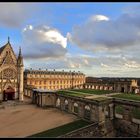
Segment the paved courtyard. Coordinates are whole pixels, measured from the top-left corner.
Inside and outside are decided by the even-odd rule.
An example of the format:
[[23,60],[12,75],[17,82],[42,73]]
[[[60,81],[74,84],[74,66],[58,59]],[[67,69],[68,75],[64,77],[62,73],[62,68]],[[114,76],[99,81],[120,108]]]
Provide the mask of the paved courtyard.
[[1,105],[0,106],[0,137],[24,137],[40,132],[44,131],[48,129],[54,128],[61,125],[66,124],[75,120],[77,120],[77,117],[71,114],[66,113],[58,110],[54,108],[52,109],[42,109],[26,102],[22,103],[16,102],[8,102]]

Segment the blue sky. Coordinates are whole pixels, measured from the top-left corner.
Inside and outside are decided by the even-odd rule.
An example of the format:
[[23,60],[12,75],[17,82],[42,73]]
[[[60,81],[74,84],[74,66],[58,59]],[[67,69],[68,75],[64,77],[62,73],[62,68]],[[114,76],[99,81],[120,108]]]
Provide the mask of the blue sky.
[[62,3],[36,3],[0,3],[0,45],[3,46],[7,41],[8,36],[10,36],[10,41],[17,55],[19,46],[21,46],[24,58],[24,62],[25,68],[32,68],[36,69],[40,68],[45,69],[71,70],[80,71],[84,73],[88,76],[94,76],[101,77],[99,76],[118,77],[140,77],[140,59],[139,55],[140,25],[140,3],[106,3],[99,3],[95,2],[89,3],[74,3],[70,2]]

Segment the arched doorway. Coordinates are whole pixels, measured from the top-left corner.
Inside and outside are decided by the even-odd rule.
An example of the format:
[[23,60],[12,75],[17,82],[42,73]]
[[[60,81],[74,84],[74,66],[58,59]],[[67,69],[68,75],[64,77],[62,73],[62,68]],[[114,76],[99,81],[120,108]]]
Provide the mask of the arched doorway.
[[84,118],[90,120],[90,109],[89,105],[86,105],[84,108]]
[[124,93],[124,87],[121,87],[121,92]]
[[10,100],[14,100],[15,92],[15,91],[11,86],[7,86],[9,87],[5,90],[4,90],[3,94],[4,92],[3,100],[5,101]]

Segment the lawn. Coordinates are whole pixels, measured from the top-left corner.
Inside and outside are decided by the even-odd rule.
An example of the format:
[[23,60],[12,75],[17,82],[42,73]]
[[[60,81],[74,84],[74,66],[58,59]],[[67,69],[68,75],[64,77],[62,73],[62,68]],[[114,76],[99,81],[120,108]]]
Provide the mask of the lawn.
[[73,96],[84,97],[86,97],[88,95],[92,95],[90,94],[82,93],[74,91],[68,91],[62,90],[64,91],[59,91],[56,93],[61,94]]
[[140,95],[133,94],[123,93],[124,94],[113,95],[110,97],[115,97],[124,99],[133,100],[140,101]]
[[[135,108],[131,111],[133,112],[130,112],[134,118],[139,119],[140,119],[140,109],[139,108]],[[122,116],[124,112],[124,108],[122,106],[118,105],[115,107],[115,112],[119,114],[122,114]]]
[[100,101],[104,101],[108,98],[104,97],[100,97],[96,98],[92,99],[93,100]]
[[58,127],[48,130],[42,132],[29,136],[30,137],[35,137],[33,138],[38,137],[57,137],[63,135],[72,131],[88,125],[91,124],[89,122],[82,120],[77,120],[79,121],[72,122]]
[[122,106],[118,105],[115,107],[115,112],[119,114],[123,114],[124,110]]
[[70,91],[75,91],[85,93],[91,94],[100,95],[106,94],[113,93],[113,91],[106,90],[102,90],[88,89],[74,89]]
[[139,119],[140,119],[140,109],[139,108],[135,108],[132,110],[132,114],[134,118]]

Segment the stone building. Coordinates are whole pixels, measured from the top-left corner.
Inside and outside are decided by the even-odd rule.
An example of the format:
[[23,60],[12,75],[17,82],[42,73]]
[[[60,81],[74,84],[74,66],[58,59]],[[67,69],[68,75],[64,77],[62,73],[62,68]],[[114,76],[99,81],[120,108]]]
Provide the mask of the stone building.
[[138,84],[138,79],[134,78],[135,79],[131,78],[105,78],[107,79],[103,78],[96,78],[86,77],[86,81],[84,85],[84,88],[89,89],[104,90],[111,90],[115,92],[128,93],[140,93],[140,86]]
[[82,89],[85,82],[85,75],[83,73],[79,72],[72,72],[58,71],[38,70],[34,70],[30,69],[32,70],[25,70],[24,73],[24,82],[25,88],[31,86],[35,88],[41,89],[54,90],[65,89],[78,88]]
[[14,52],[10,43],[10,41],[8,37],[8,41],[4,46],[0,48],[0,101],[9,100],[18,99],[22,101],[23,99],[23,73],[24,69],[23,62],[23,58],[21,53],[21,49],[19,49],[19,54],[17,58]]
[[114,82],[114,90],[118,92],[133,93],[139,93],[139,87],[137,83],[137,80],[133,79],[129,80],[131,79],[119,79],[119,80]]

